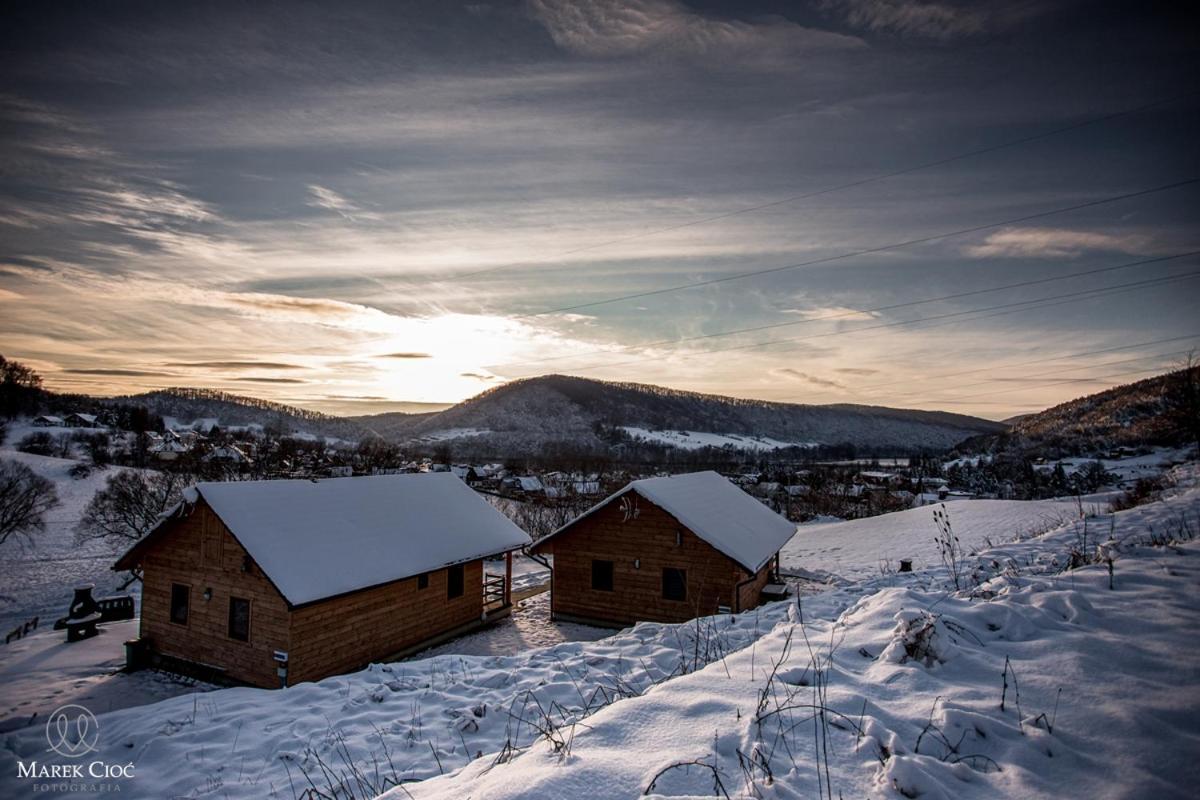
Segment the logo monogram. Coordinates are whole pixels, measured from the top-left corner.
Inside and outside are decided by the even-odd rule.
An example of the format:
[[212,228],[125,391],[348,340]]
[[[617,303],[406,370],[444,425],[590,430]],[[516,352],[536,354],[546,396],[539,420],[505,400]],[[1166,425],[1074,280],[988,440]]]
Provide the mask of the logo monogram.
[[59,754],[69,758],[77,758],[95,750],[98,742],[99,726],[96,717],[85,707],[74,704],[68,704],[57,709],[49,716],[46,726],[46,737],[51,749]]

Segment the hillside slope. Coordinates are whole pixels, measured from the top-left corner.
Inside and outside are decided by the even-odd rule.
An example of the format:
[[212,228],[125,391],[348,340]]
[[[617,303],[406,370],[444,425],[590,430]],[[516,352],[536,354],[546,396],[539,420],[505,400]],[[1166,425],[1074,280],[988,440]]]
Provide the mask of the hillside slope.
[[748,400],[667,389],[651,385],[606,382],[559,375],[551,375],[514,382],[492,389],[439,413],[420,415],[383,415],[355,420],[389,438],[401,441],[455,439],[457,449],[527,453],[553,442],[567,442],[585,449],[602,449],[612,443],[605,433],[617,428],[639,428],[649,430],[678,430],[765,437],[792,443],[849,444],[900,449],[945,449],[972,435],[1004,431],[1004,424],[958,414],[853,405],[805,405]]
[[1123,446],[1183,446],[1195,444],[1200,433],[1200,366],[1164,374],[1083,397],[1016,419],[1010,432],[996,436],[979,437],[964,443],[961,449],[965,452],[991,452],[1014,448],[1051,456],[1077,454]]
[[185,423],[204,418],[216,418],[222,427],[258,426],[276,429],[283,433],[304,433],[355,440],[365,434],[363,428],[351,420],[274,402],[212,390],[185,388],[172,388],[135,395],[113,398],[108,402],[144,407],[156,416],[171,417]]

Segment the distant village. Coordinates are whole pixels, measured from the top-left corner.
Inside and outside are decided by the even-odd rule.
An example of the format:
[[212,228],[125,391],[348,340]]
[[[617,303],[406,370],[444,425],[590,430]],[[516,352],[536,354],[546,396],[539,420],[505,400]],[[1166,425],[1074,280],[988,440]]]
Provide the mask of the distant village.
[[[353,441],[269,430],[257,425],[221,427],[218,419],[139,418],[127,430],[93,414],[75,412],[61,415],[42,414],[31,419],[31,431],[16,443],[18,450],[80,459],[79,472],[115,464],[184,472],[205,480],[323,478],[416,473],[452,473],[477,492],[526,504],[580,510],[632,480],[668,474],[665,470],[603,462],[581,470],[577,464],[531,463],[523,459],[465,464],[454,459],[448,443],[436,443],[428,453],[410,452],[382,440]],[[1065,469],[1062,464],[1042,461],[1013,465],[976,458],[949,462],[929,457],[800,462],[773,458],[770,453],[726,452],[720,462],[708,465],[784,516],[798,522],[825,517],[862,518],[918,506],[979,497],[1011,499],[1089,491],[1108,477],[1098,462],[1086,469]]]

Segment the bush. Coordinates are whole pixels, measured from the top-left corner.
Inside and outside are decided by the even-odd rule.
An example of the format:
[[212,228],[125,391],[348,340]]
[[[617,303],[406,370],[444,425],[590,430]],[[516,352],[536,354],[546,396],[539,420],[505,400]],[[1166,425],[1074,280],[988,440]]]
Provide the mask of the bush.
[[20,441],[17,447],[19,451],[37,455],[48,456],[56,455],[60,449],[57,439],[48,432],[41,431],[29,434]]

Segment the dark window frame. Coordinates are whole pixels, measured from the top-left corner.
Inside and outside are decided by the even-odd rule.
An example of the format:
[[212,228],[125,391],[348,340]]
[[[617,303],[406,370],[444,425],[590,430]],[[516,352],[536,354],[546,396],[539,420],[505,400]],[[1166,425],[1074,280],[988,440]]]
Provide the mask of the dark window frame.
[[614,592],[614,562],[610,560],[598,559],[592,559],[591,566],[591,589],[597,591]]
[[[173,624],[179,625],[187,627],[190,619],[190,595],[191,587],[189,584],[171,583],[171,589],[169,611],[169,621]],[[183,602],[182,608],[183,612],[182,616],[182,620],[177,619],[177,590],[182,590]]]
[[461,597],[465,594],[465,569],[463,564],[458,564],[446,568],[447,578],[447,599],[452,600]]
[[429,588],[429,572],[418,574],[417,579],[417,584],[416,588],[419,590],[423,590]]
[[[677,602],[687,602],[687,570],[683,568],[664,567],[662,577],[662,599]],[[672,591],[678,587],[679,592]]]
[[[227,634],[228,638],[234,641],[246,642],[250,642],[251,625],[252,603],[251,599],[232,596],[230,596],[228,607]],[[245,636],[235,635],[235,615],[234,611],[236,603],[245,603]]]

